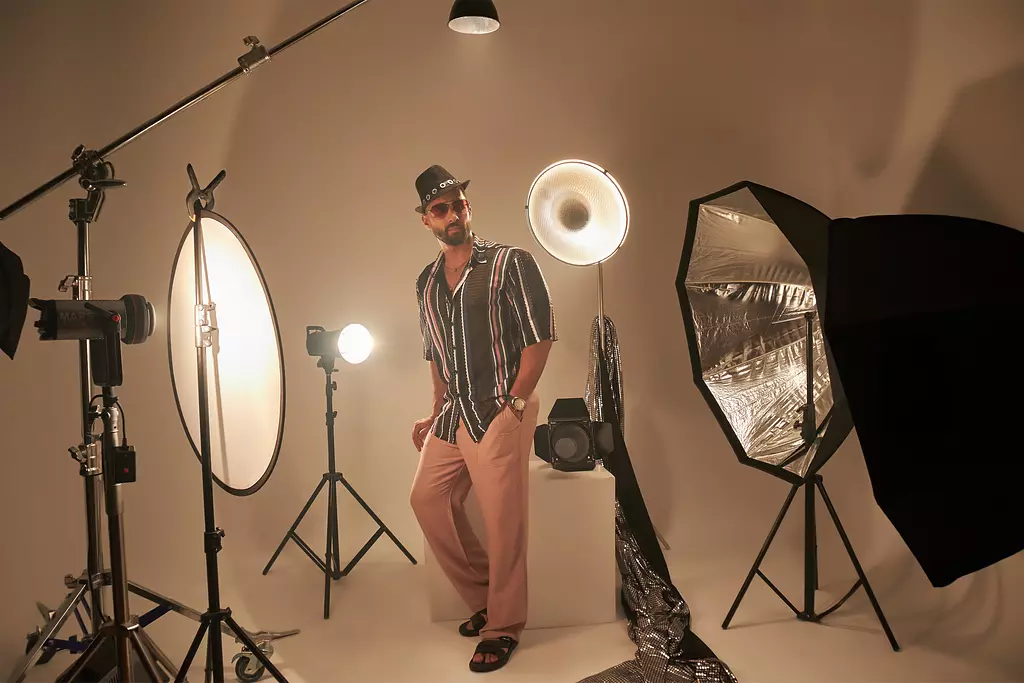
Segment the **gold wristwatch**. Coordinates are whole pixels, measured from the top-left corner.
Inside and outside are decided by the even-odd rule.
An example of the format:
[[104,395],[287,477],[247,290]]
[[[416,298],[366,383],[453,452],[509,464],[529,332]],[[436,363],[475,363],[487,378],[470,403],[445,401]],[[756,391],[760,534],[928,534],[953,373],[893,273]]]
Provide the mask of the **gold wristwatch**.
[[521,413],[525,410],[527,404],[524,398],[514,396],[509,396],[507,401],[511,408],[516,412]]

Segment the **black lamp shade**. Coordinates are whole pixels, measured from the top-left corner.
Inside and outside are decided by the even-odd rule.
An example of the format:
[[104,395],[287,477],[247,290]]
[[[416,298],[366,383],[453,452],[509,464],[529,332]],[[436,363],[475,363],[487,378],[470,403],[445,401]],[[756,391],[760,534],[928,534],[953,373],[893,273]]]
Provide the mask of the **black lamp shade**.
[[455,0],[449,16],[449,27],[456,32],[471,34],[486,34],[497,30],[500,25],[498,14],[495,6],[492,0]]

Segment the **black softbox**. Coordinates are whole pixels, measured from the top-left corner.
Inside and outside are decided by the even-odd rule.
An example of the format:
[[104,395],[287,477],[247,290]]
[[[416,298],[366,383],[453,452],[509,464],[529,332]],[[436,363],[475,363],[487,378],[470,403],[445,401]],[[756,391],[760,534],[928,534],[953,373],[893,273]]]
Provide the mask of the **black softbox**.
[[26,318],[30,289],[30,280],[24,273],[22,260],[0,242],[0,350],[13,360],[16,353]]
[[983,221],[943,216],[901,215],[834,220],[829,229],[827,315],[824,326],[853,415],[877,503],[896,528],[934,586],[943,586],[1024,549],[1021,458],[1024,452],[1016,426],[1024,417],[1024,362],[1019,342],[1024,308],[1024,232]]
[[[768,187],[744,181],[691,202],[676,287],[683,316],[694,379],[740,462],[796,484],[817,472],[834,453],[852,430],[852,420],[820,321],[826,313],[829,217],[803,202]],[[814,428],[809,434],[801,429],[807,400],[806,384],[795,379],[807,376],[807,347],[812,346]],[[814,315],[811,325],[813,344],[807,345],[807,315]]]

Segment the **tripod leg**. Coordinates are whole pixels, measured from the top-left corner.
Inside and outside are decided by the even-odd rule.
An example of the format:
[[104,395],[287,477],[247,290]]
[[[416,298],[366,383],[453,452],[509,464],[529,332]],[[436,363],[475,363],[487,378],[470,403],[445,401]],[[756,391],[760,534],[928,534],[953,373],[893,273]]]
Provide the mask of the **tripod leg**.
[[824,487],[822,479],[818,479],[816,484],[827,507],[834,523],[859,577],[865,589],[866,593],[881,624],[893,651],[899,651],[899,646],[893,634],[862,568],[856,556],[851,543],[840,521],[837,513]]
[[227,617],[226,622],[236,636],[263,665],[278,683],[288,683],[283,675],[258,646],[249,636],[248,633],[239,627],[232,617]]
[[[215,683],[224,683],[223,656],[223,634],[219,628],[220,624],[218,620],[208,631],[208,643],[210,648],[207,661],[207,668],[212,670],[212,678]],[[216,662],[216,666],[212,665]]]
[[388,536],[413,565],[417,564],[417,561],[385,524],[363,500],[346,480],[342,476],[341,482],[363,508],[378,525],[383,532]]
[[[813,619],[815,615],[815,592],[818,586],[817,545],[815,494],[815,486],[809,482],[805,484],[804,557],[805,562],[804,571],[804,618]],[[820,481],[816,474],[814,482]]]
[[263,575],[267,574],[289,540],[317,497],[327,481],[326,474],[313,492],[300,513],[291,526],[263,571]]
[[204,671],[204,679],[205,683],[211,683],[214,679],[214,674],[212,666],[213,658],[212,650],[213,651],[212,639],[207,639],[207,656]]
[[56,636],[67,620],[74,611],[79,602],[83,600],[88,588],[84,583],[74,591],[68,594],[41,632],[37,641],[31,650],[19,660],[9,679],[13,683],[19,683],[23,681],[28,672],[40,658],[44,646],[48,640]]
[[722,629],[727,629],[754,577],[757,573],[761,564],[794,498],[800,485],[794,485],[788,495],[758,555],[722,625]]
[[202,621],[193,641],[179,670],[175,679],[175,683],[183,683],[191,666],[201,644],[209,625],[206,621]]
[[174,663],[162,650],[149,635],[145,630],[139,627],[139,635],[145,645],[154,656],[157,661],[172,677],[177,675],[177,670]]
[[332,570],[338,559],[334,545],[334,539],[337,529],[337,496],[336,481],[332,478],[328,491],[328,500],[326,540],[324,583],[324,619],[329,619],[330,613],[330,603],[331,585],[334,575]]
[[129,641],[132,647],[139,658],[143,668],[152,683],[164,683],[165,677],[158,669],[153,656],[142,641],[139,634],[138,627],[129,631],[128,636]]
[[334,522],[332,539],[334,550],[334,562],[333,569],[335,581],[339,579],[343,576],[341,569],[340,562],[340,527],[338,507],[337,488],[336,489],[337,482],[336,481],[331,483],[334,490],[334,509],[331,518]]

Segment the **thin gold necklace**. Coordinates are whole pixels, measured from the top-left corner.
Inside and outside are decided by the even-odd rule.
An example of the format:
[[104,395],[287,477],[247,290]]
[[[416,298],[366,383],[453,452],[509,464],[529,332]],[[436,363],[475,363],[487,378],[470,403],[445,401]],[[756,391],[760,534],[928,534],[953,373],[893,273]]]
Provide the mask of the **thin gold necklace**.
[[445,266],[446,270],[449,270],[453,272],[460,270],[465,267],[465,266],[468,262],[471,259],[467,258],[468,259],[461,264],[461,265],[453,267],[446,265]]

